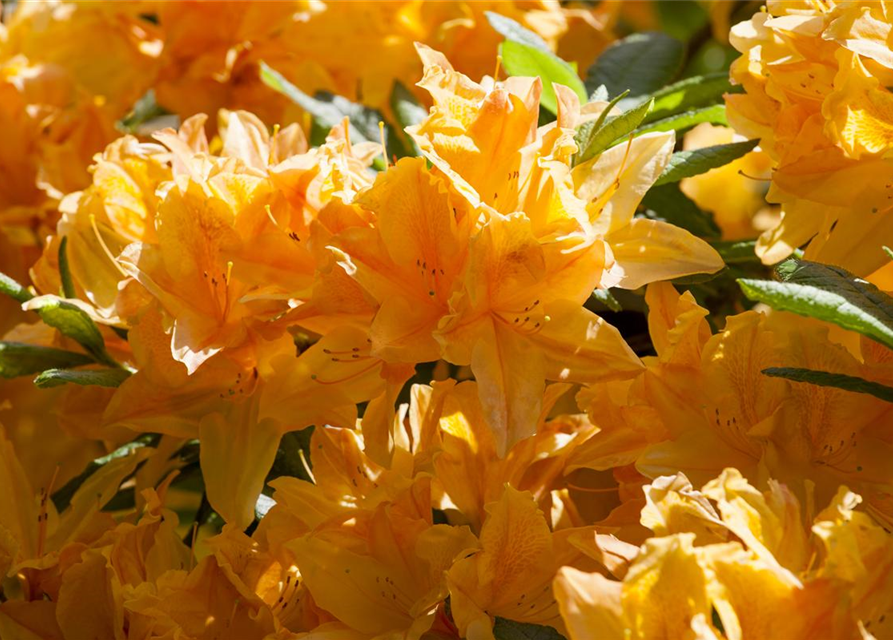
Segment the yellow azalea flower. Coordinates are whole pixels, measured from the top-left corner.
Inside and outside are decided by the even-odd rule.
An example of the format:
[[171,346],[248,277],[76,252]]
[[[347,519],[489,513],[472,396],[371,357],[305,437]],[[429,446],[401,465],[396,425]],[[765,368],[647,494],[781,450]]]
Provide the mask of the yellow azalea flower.
[[470,365],[476,377],[484,413],[496,435],[497,452],[502,457],[514,443],[532,434],[539,414],[545,379],[561,381],[588,382],[628,378],[641,369],[638,360],[614,328],[581,306],[598,281],[604,254],[602,243],[572,236],[542,246],[533,235],[529,221],[521,213],[508,216],[494,214],[471,246],[462,290],[450,301],[453,312],[442,321],[437,333],[447,360],[460,365]]
[[890,567],[893,562],[893,543],[888,532],[876,524],[868,514],[854,511],[861,501],[859,496],[848,491],[846,487],[841,487],[829,506],[817,515],[812,531],[823,542],[825,554],[824,563],[818,575],[848,582],[850,602],[853,616],[866,622],[866,628],[870,630],[871,622],[880,623],[893,608]]
[[502,497],[487,506],[487,517],[481,530],[479,551],[455,562],[448,574],[452,615],[462,637],[493,638],[492,624],[495,617],[556,627],[560,632],[563,628],[558,612],[558,605],[552,590],[552,580],[558,567],[582,563],[583,567],[588,563],[584,555],[571,541],[574,534],[592,530],[568,529],[553,533],[530,493],[518,491],[506,484]]
[[88,477],[72,496],[68,508],[58,514],[49,496],[53,486],[41,488],[39,495],[33,491],[11,444],[4,434],[0,434],[2,471],[7,489],[3,497],[4,506],[0,529],[0,566],[4,576],[15,576],[26,599],[41,599],[44,592],[54,597],[59,587],[58,574],[64,571],[71,553],[77,555],[84,546],[95,542],[108,529],[115,525],[111,515],[99,511],[117,492],[122,481],[134,471],[137,465],[152,453],[146,448],[136,449],[132,454],[115,459]]
[[745,136],[761,138],[761,148],[769,154],[775,163],[768,201],[781,204],[783,217],[778,225],[762,234],[757,250],[764,262],[775,263],[808,242],[805,258],[841,265],[862,276],[870,275],[886,263],[881,247],[890,243],[890,190],[885,185],[893,183],[893,167],[885,157],[890,119],[888,81],[891,61],[880,45],[890,28],[881,17],[889,10],[886,3],[842,3],[790,5],[780,2],[769,3],[770,10],[732,28],[730,41],[744,55],[732,64],[731,77],[746,88],[744,94],[727,95],[728,121]]
[[139,143],[134,137],[126,136],[107,146],[93,168],[93,183],[86,191],[69,194],[59,206],[64,215],[57,226],[57,234],[45,247],[41,258],[32,269],[32,279],[39,291],[60,291],[61,285],[58,269],[58,255],[61,238],[66,237],[70,273],[77,291],[94,306],[100,315],[112,322],[121,323],[117,307],[120,282],[127,280],[116,260],[128,243],[155,240],[154,220],[158,201],[155,192],[162,182],[170,179],[170,171],[165,165],[168,153],[157,145]]
[[571,567],[564,567],[558,571],[554,588],[571,640],[596,637],[610,639],[632,638],[645,639],[666,637],[697,639],[695,620],[708,625],[711,615],[708,578],[693,546],[694,534],[679,534],[648,540],[621,582],[612,581],[597,573],[588,574]]
[[414,363],[439,359],[440,347],[434,335],[439,322],[449,311],[448,304],[458,278],[465,265],[474,217],[464,202],[448,193],[446,185],[427,170],[423,159],[405,159],[379,176],[374,186],[359,197],[358,203],[375,214],[374,228],[359,226],[348,228],[333,240],[334,250],[344,271],[360,284],[379,305],[370,329],[373,353],[386,360]]
[[148,7],[148,3],[132,2],[110,5],[100,2],[76,2],[55,1],[37,4],[24,3],[9,16],[6,46],[8,50],[25,56],[37,63],[50,64],[64,69],[84,91],[115,105],[114,117],[122,117],[150,86],[156,72],[161,45],[157,27],[140,15]]
[[439,606],[448,594],[444,573],[462,552],[475,546],[475,539],[467,528],[431,524],[430,480],[418,479],[413,486],[390,502],[384,502],[374,509],[351,512],[348,517],[338,515],[289,545],[295,556],[302,580],[318,605],[352,628],[371,637],[398,637],[416,640],[433,626]]
[[[888,414],[890,407],[868,396],[829,388],[795,384],[761,374],[766,367],[789,366],[839,372],[871,378],[878,367],[859,363],[846,349],[829,341],[826,326],[785,313],[760,314],[748,312],[728,318],[725,330],[706,341],[701,317],[694,326],[681,323],[685,313],[679,316],[675,340],[681,339],[681,327],[700,336],[700,363],[689,358],[684,367],[669,362],[650,364],[643,381],[648,404],[656,408],[670,439],[649,445],[637,460],[637,468],[650,477],[682,470],[696,482],[703,482],[726,466],[738,468],[749,478],[757,477],[758,465],[767,465],[771,474],[788,484],[802,499],[805,477],[816,483],[820,500],[828,500],[842,479],[860,488],[887,487],[890,480],[884,464],[875,458],[889,447],[884,434],[874,426]],[[659,298],[655,295],[651,300],[671,302],[673,296]],[[711,471],[703,465],[708,459]]]
[[352,428],[356,422],[356,404],[386,393],[390,384],[399,389],[411,373],[398,365],[385,365],[382,361],[352,349],[354,345],[369,351],[365,334],[348,326],[337,329],[297,357],[289,337],[268,342],[260,340],[242,350],[214,356],[191,376],[183,363],[174,360],[169,350],[169,338],[163,331],[162,317],[157,310],[148,309],[131,331],[130,338],[140,370],[121,384],[112,397],[102,416],[105,427],[122,426],[135,430],[165,433],[180,438],[202,438],[202,467],[210,502],[227,520],[247,526],[253,518],[254,503],[272,464],[282,433],[311,425],[330,423]]
[[[728,469],[697,492],[683,475],[658,478],[646,491],[649,500],[641,519],[659,536],[648,540],[638,552],[620,548],[603,536],[600,560],[618,580],[609,579],[604,573],[587,574],[569,567],[559,570],[554,587],[571,637],[643,638],[662,637],[715,638],[721,636],[711,622],[719,618],[723,637],[740,639],[829,637],[842,639],[861,637],[859,631],[884,620],[890,605],[889,589],[883,587],[893,549],[888,536],[865,514],[852,512],[859,499],[843,487],[831,505],[817,516],[811,537],[797,501],[786,487],[770,480],[768,492],[758,492],[735,469]],[[869,557],[872,577],[854,577]],[[870,586],[853,597],[853,580]],[[622,558],[619,562],[607,553],[612,549]]]
[[[561,416],[546,422],[545,417],[560,394],[566,391],[565,385],[553,385],[547,388],[535,435],[517,442],[502,459],[497,454],[495,437],[486,420],[475,382],[464,382],[438,393],[442,395],[428,417],[438,420],[436,444],[431,445],[433,470],[441,491],[449,500],[442,506],[450,515],[453,508],[459,512],[457,521],[468,522],[474,531],[480,531],[486,515],[485,506],[501,498],[506,484],[531,493],[544,509],[551,498],[551,488],[560,481],[565,459],[584,441],[593,429],[586,421],[575,416]],[[415,453],[418,460],[421,456],[423,451]]]
[[[17,265],[17,270],[27,270],[35,258],[34,253],[57,220],[56,205],[65,193],[86,187],[89,182],[88,166],[93,155],[116,136],[111,115],[104,107],[95,104],[61,69],[48,65],[32,64],[21,55],[7,60],[0,60],[0,124],[10,132],[0,154],[0,163],[4,176],[0,181],[0,231],[12,245],[28,259],[27,264]],[[12,254],[7,259],[14,263]]]
[[421,123],[407,129],[425,156],[449,178],[456,188],[475,207],[484,204],[504,214],[519,210],[520,192],[526,182],[521,175],[531,170],[527,163],[535,151],[534,145],[542,84],[538,78],[511,78],[504,83],[479,84],[455,70],[444,55],[421,44],[416,47],[426,70],[419,85],[431,94],[434,104],[428,117]]
[[[484,12],[493,11],[512,18],[542,37],[553,50],[557,47],[567,59],[579,59],[579,68],[586,68],[599,50],[612,40],[613,10],[565,9],[552,0],[529,2],[479,2],[457,1],[426,3],[415,0],[383,3],[304,2],[295,0],[278,4],[274,9],[215,2],[195,4],[159,3],[157,11],[164,38],[161,70],[157,88],[159,103],[184,116],[200,112],[213,112],[222,107],[248,109],[271,121],[290,122],[300,116],[300,109],[264,85],[258,77],[259,61],[266,61],[307,94],[325,90],[387,112],[394,81],[410,86],[419,76],[419,65],[412,55],[414,42],[422,42],[446,52],[461,71],[477,78],[493,69],[501,36],[489,25]],[[345,38],[379,55],[358,58],[341,46]]]
[[707,243],[679,227],[660,221],[634,217],[635,211],[645,194],[658,178],[672,155],[675,139],[674,132],[662,133],[648,133],[616,146],[573,168],[574,195],[586,203],[586,209],[596,232],[610,247],[615,262],[600,283],[604,287],[616,286],[627,289],[635,289],[648,283],[697,273],[714,272],[725,266],[722,259]]
[[595,233],[609,245],[614,262],[599,283],[602,287],[617,286],[633,289],[652,281],[720,269],[724,265],[716,252],[701,240],[683,230],[663,222],[633,218],[635,210],[670,158],[675,138],[673,133],[646,134],[569,169],[574,150],[574,127],[594,115],[597,103],[580,108],[578,99],[569,91],[558,88],[559,110],[558,122],[537,129],[541,82],[516,76],[502,83],[478,84],[454,70],[445,56],[420,45],[418,49],[427,70],[419,85],[431,93],[435,105],[423,123],[407,129],[426,157],[449,178],[451,183],[473,206],[508,214],[522,210],[531,221],[534,235],[540,237],[594,227]]
[[[750,239],[777,223],[777,215],[764,200],[770,175],[771,159],[763,151],[755,150],[728,164],[699,175],[680,181],[680,189],[703,210],[711,212],[725,239],[731,240]],[[687,150],[734,142],[733,129],[701,123],[684,135],[683,148]],[[714,5],[726,5],[722,1]]]

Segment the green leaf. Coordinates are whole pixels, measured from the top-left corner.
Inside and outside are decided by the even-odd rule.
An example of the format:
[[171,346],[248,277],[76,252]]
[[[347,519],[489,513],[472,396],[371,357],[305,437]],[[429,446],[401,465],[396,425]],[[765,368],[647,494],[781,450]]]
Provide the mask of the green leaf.
[[599,129],[594,130],[583,150],[576,155],[580,156],[575,161],[575,165],[584,162],[598,155],[611,146],[615,141],[626,136],[631,133],[640,125],[654,101],[649,100],[618,116],[609,116]]
[[526,28],[516,21],[500,14],[490,11],[485,11],[486,18],[495,31],[508,40],[529,46],[547,53],[551,54],[551,51],[547,43],[537,34]]
[[685,46],[678,40],[660,32],[648,32],[631,35],[613,44],[604,50],[589,70],[585,86],[591,91],[603,84],[608,90],[609,95],[616,96],[625,90],[630,90],[630,95],[620,105],[620,109],[627,109],[629,105],[641,102],[643,97],[663,87],[677,75],[683,66],[685,54]]
[[709,244],[716,250],[727,264],[736,264],[752,262],[760,262],[755,252],[756,244],[756,240],[745,240],[741,241],[714,241]]
[[776,271],[783,281],[744,279],[737,280],[745,296],[754,301],[763,302],[776,309],[819,319],[862,334],[893,349],[893,299],[872,284],[858,278],[841,268],[817,263],[791,259],[779,266]]
[[[339,125],[345,117],[349,117],[349,131],[352,142],[367,141],[377,142],[380,138],[379,122],[385,121],[380,111],[352,102],[344,97],[325,92],[319,92],[312,97],[300,90],[276,70],[261,61],[260,68],[260,78],[264,84],[287,97],[313,116],[315,123],[326,129]],[[390,152],[405,156],[403,144],[390,128],[385,125],[385,133]]]
[[893,250],[886,246],[883,246],[883,249],[887,256],[892,260],[893,260]]
[[702,210],[680,190],[678,183],[672,183],[661,186],[651,188],[646,194],[641,203],[645,210],[645,216],[652,219],[662,220],[684,229],[699,237],[706,238],[720,237],[721,233],[712,216]]
[[594,289],[591,296],[597,301],[602,304],[610,310],[616,312],[622,311],[623,309],[620,303],[608,289]]
[[783,378],[796,382],[807,383],[822,386],[831,387],[848,391],[867,394],[871,395],[887,402],[893,403],[893,388],[879,383],[844,374],[827,372],[802,368],[782,367],[774,367],[761,370],[764,375]]
[[0,293],[7,295],[22,303],[26,302],[34,297],[25,287],[5,274],[0,271]]
[[63,486],[52,494],[51,498],[58,512],[62,512],[68,507],[74,494],[94,473],[114,460],[129,456],[136,450],[147,446],[156,447],[161,436],[155,434],[143,434],[134,440],[123,445],[107,455],[91,461],[81,473],[70,480]]
[[573,67],[553,54],[515,41],[507,40],[500,45],[500,51],[504,68],[510,75],[519,76],[539,76],[544,84],[540,102],[541,106],[553,114],[557,114],[557,97],[551,84],[555,83],[567,86],[577,94],[582,102],[586,102],[587,96],[586,89]]
[[[608,103],[595,120],[584,123],[577,128],[575,135],[575,142],[579,150],[586,149],[590,145],[592,138],[597,131],[601,129],[609,115],[619,101],[627,95],[629,91],[625,91],[618,96],[608,102]],[[581,160],[582,154],[578,151],[574,159],[574,164],[578,164]],[[591,100],[603,101],[598,98],[592,96]],[[599,89],[604,89],[602,85]]]
[[76,305],[53,296],[44,296],[31,300],[29,309],[37,311],[44,323],[58,330],[64,335],[76,341],[99,362],[113,366],[118,365],[106,352],[104,340],[98,328],[88,314]]
[[743,156],[755,148],[760,140],[749,140],[740,142],[718,145],[687,151],[679,151],[674,153],[663,172],[655,182],[655,186],[676,182],[682,179],[705,173],[712,169],[723,166]]
[[493,634],[496,640],[566,640],[565,637],[552,627],[527,623],[523,623],[503,618],[496,617],[493,629]]
[[720,125],[727,125],[725,105],[718,104],[673,115],[642,126],[636,131],[637,135],[650,132],[675,131],[681,131],[705,122]]
[[67,236],[63,236],[61,240],[58,252],[58,263],[61,281],[62,296],[66,298],[76,298],[75,290],[70,270],[67,253]]
[[656,100],[652,111],[646,119],[647,122],[663,119],[682,112],[705,106],[721,101],[724,94],[739,89],[730,84],[727,73],[718,73],[688,78],[655,91],[652,96]]
[[46,370],[35,378],[34,383],[38,388],[48,388],[60,386],[69,383],[77,384],[83,386],[96,386],[116,388],[131,375],[127,370],[118,368],[114,369],[87,370],[53,369]]
[[0,377],[11,378],[38,373],[48,369],[61,369],[86,365],[95,362],[90,356],[83,354],[64,350],[15,342],[1,341],[0,346]]

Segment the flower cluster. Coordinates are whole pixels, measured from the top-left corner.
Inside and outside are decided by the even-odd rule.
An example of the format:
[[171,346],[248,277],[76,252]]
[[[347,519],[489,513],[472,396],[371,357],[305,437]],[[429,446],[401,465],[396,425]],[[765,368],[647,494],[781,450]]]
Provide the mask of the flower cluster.
[[[893,639],[893,305],[882,248],[893,221],[872,199],[885,168],[886,4],[779,2],[732,31],[731,44],[748,54],[731,67],[744,92],[726,94],[727,105],[684,102],[720,98],[732,86],[708,76],[636,93],[617,91],[618,58],[644,45],[676,51],[672,38],[633,36],[608,48],[586,75],[603,81],[587,92],[569,59],[583,72],[607,44],[619,4],[572,8],[546,2],[240,3],[236,2],[23,3],[9,16],[0,39],[0,113],[14,136],[0,147],[0,368],[0,562],[0,638],[18,639],[503,640],[508,638],[754,640],[766,638]],[[782,263],[774,280],[753,278],[804,244],[807,260]],[[370,139],[370,113],[397,124]],[[726,123],[759,140],[736,142]],[[398,106],[393,86],[415,84]],[[711,7],[716,30],[729,7]],[[772,175],[767,203],[759,178]]]
[[767,263],[776,263],[807,242],[806,257],[843,266],[860,276],[870,276],[887,265],[883,252],[862,250],[868,237],[884,245],[892,244],[890,214],[893,209],[893,165],[889,160],[893,115],[889,109],[893,96],[888,88],[893,67],[890,44],[890,3],[834,1],[796,2],[768,1],[767,10],[732,28],[730,41],[743,55],[732,64],[731,75],[747,92],[727,97],[729,121],[744,135],[761,138],[761,145],[774,162],[769,200],[782,205],[783,217],[778,225],[762,235],[757,251]]

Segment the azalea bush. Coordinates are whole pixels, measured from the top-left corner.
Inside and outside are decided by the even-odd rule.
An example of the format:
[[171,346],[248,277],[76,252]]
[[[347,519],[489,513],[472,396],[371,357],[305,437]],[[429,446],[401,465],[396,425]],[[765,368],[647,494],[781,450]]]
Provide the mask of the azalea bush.
[[893,639],[893,250],[893,2],[832,0],[575,2],[76,2],[5,2],[0,39],[0,639],[11,640],[131,639],[390,640]]

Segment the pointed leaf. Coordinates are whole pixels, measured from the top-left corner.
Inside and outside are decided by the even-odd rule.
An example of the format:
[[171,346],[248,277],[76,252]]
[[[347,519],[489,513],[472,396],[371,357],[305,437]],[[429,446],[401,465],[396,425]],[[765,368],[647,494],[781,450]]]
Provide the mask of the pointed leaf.
[[0,377],[10,378],[38,373],[50,369],[61,369],[86,365],[94,362],[93,358],[85,354],[47,347],[5,341],[0,343]]
[[719,104],[699,109],[688,111],[643,125],[635,131],[637,135],[650,132],[675,131],[682,131],[703,123],[708,123],[727,126],[725,105]]
[[816,318],[862,334],[893,349],[893,299],[872,284],[858,278],[841,268],[807,261],[789,260],[776,269],[783,282],[751,279],[742,279],[738,281],[745,295],[751,300],[763,302],[776,309]]
[[44,323],[58,330],[64,335],[76,341],[99,362],[114,366],[118,365],[106,352],[104,340],[97,326],[86,312],[74,304],[53,296],[42,296],[30,300],[26,306],[29,310],[37,311]]
[[121,369],[81,370],[59,369],[49,369],[40,374],[34,381],[35,385],[40,388],[49,388],[63,385],[68,383],[72,383],[84,386],[97,386],[115,388],[131,375],[128,371]]
[[659,89],[672,80],[682,70],[685,54],[685,46],[679,41],[665,34],[656,32],[647,32],[631,35],[613,44],[603,51],[588,72],[586,87],[591,91],[600,85],[604,85],[612,96],[618,95],[625,90],[630,90],[630,96],[620,103],[620,109],[627,109],[630,105],[640,102],[643,97]]
[[812,384],[822,386],[831,387],[853,392],[869,394],[887,402],[893,403],[893,388],[879,383],[848,375],[800,368],[786,367],[773,367],[762,370],[763,374],[772,377],[784,378],[792,381]]
[[694,108],[707,106],[722,101],[724,93],[740,91],[740,87],[734,87],[730,83],[727,72],[707,75],[690,77],[657,90],[651,96],[656,100],[653,109],[645,121],[649,122],[665,118]]
[[485,11],[486,18],[493,29],[508,40],[526,45],[550,54],[552,53],[547,43],[537,34],[526,28],[516,21],[500,14],[490,11]]
[[58,252],[58,261],[61,283],[61,295],[66,298],[76,298],[75,290],[69,266],[67,251],[67,236],[63,236],[61,240]]
[[618,140],[633,132],[641,123],[651,107],[653,101],[649,100],[618,116],[609,116],[600,128],[594,131],[583,151],[578,154],[579,158],[574,161],[577,165],[599,154],[609,147]]
[[518,76],[541,77],[543,88],[540,105],[553,114],[557,114],[557,97],[551,84],[555,83],[570,87],[579,97],[582,103],[587,100],[587,93],[584,85],[571,65],[551,53],[515,41],[507,40],[500,45],[500,50],[504,67],[510,75]]
[[5,274],[0,271],[0,293],[7,295],[22,303],[26,302],[34,297],[25,287]]
[[679,151],[673,154],[664,171],[655,183],[655,186],[676,182],[684,178],[702,174],[712,169],[723,166],[745,155],[757,146],[760,140],[750,140],[740,142],[718,145],[687,151]]

